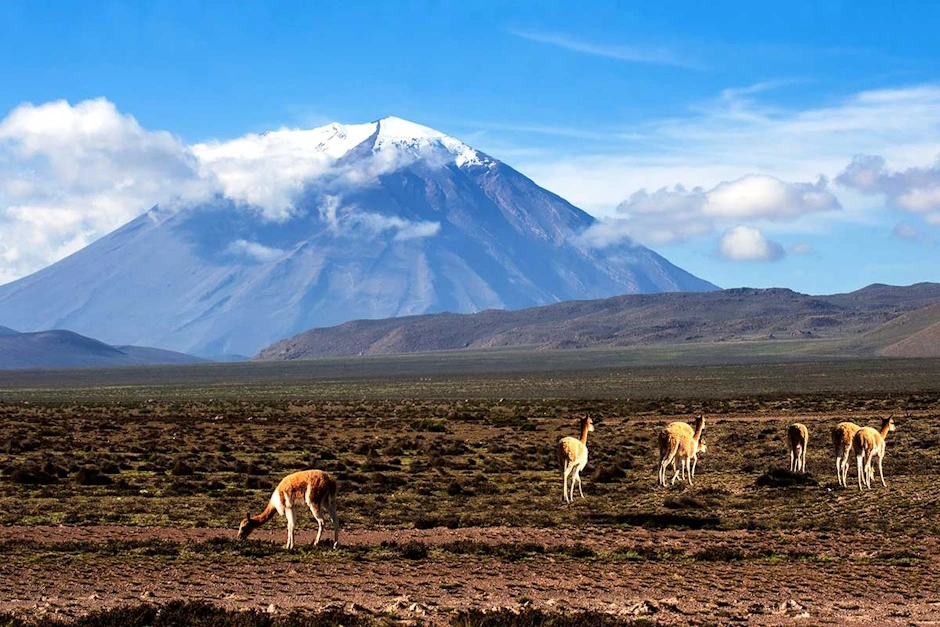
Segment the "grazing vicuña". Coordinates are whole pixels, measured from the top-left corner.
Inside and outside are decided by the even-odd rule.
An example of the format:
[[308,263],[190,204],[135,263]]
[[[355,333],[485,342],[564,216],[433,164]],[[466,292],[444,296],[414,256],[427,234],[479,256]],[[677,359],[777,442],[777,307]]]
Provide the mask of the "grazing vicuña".
[[693,485],[694,472],[697,464],[697,455],[707,451],[702,434],[704,426],[704,416],[700,415],[696,420],[695,429],[683,422],[672,422],[659,434],[658,439],[660,455],[659,462],[659,481],[660,485],[666,486],[665,476],[667,467],[671,464],[675,472],[671,482],[673,485],[680,474],[684,477],[688,474],[689,485]]
[[245,539],[255,529],[267,522],[276,514],[287,517],[287,541],[285,548],[290,549],[294,547],[295,514],[293,506],[302,503],[306,504],[317,521],[318,529],[315,544],[319,543],[323,527],[322,507],[327,506],[333,524],[334,536],[334,548],[338,546],[339,530],[339,523],[336,513],[336,482],[328,473],[318,470],[307,470],[290,474],[283,478],[273,492],[267,506],[261,514],[253,517],[248,512],[241,522],[237,535],[238,539]]
[[799,422],[790,426],[787,433],[787,441],[790,458],[790,471],[806,473],[806,453],[809,435],[807,427]]
[[870,489],[873,476],[872,460],[877,455],[879,471],[882,484],[886,487],[882,468],[883,458],[886,450],[885,439],[888,433],[897,430],[892,417],[882,418],[882,424],[880,432],[870,427],[864,427],[858,430],[853,439],[852,449],[856,457],[859,489],[862,490],[863,479],[862,475],[864,471],[864,481],[865,487]]

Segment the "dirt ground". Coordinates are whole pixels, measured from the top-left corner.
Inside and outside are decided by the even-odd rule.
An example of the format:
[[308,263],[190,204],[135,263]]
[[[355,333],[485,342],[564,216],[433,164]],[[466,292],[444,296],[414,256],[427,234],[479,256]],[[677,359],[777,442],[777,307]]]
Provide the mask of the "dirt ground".
[[[534,608],[553,612],[594,610],[654,624],[940,625],[940,490],[934,481],[940,445],[940,392],[913,394],[727,398],[719,401],[391,400],[283,402],[202,401],[78,404],[19,402],[0,407],[0,611],[33,618],[79,616],[93,609],[178,600],[204,600],[233,610],[254,609],[284,613],[296,608],[338,608],[379,617],[383,623],[449,624],[458,610]],[[301,511],[296,551],[284,551],[284,519],[275,519],[245,542],[234,542],[235,530],[246,509],[258,513],[285,472],[311,467],[326,469],[337,478],[343,530],[339,549],[311,548],[313,518]],[[847,489],[837,485],[827,433],[842,419],[872,425],[893,412],[899,428],[889,436],[884,467],[888,485],[859,493],[852,468]],[[656,486],[656,432],[672,420],[692,421],[698,412],[706,413],[708,452],[699,459],[695,486]],[[562,435],[571,435],[582,412],[596,417],[582,499],[565,506],[553,448]],[[800,421],[811,429],[807,477],[789,477],[783,437],[788,424]]]
[[[141,601],[207,600],[230,609],[257,608],[280,612],[299,607],[318,609],[334,607],[445,625],[457,609],[536,608],[555,611],[590,609],[627,617],[643,617],[663,625],[746,623],[750,624],[921,625],[940,623],[940,546],[935,538],[925,538],[912,547],[910,538],[894,539],[871,534],[846,535],[736,531],[575,528],[485,528],[370,531],[348,530],[341,537],[343,548],[293,554],[275,552],[264,558],[215,559],[211,552],[169,559],[139,554],[99,555],[87,544],[153,540],[199,544],[215,538],[232,538],[230,530],[145,528],[120,526],[74,527],[0,527],[0,541],[9,548],[28,540],[30,550],[5,555],[0,564],[0,611],[31,615],[74,616],[92,609]],[[494,546],[535,542],[549,551],[517,561],[473,555],[451,555],[433,549],[463,540]],[[656,547],[660,552],[717,549],[741,559],[656,561],[619,559],[602,551],[620,545]],[[348,552],[349,548],[379,547],[384,543],[419,543],[430,550],[420,559],[362,558]],[[578,559],[550,552],[551,547],[576,545],[600,552],[588,559]],[[256,532],[262,542],[283,542],[285,530],[272,528]],[[753,555],[785,555],[807,548],[813,559],[748,558]],[[883,560],[878,555],[920,555],[917,560]],[[298,533],[298,545],[312,543],[312,532]],[[82,543],[82,551],[55,550],[68,543]]]

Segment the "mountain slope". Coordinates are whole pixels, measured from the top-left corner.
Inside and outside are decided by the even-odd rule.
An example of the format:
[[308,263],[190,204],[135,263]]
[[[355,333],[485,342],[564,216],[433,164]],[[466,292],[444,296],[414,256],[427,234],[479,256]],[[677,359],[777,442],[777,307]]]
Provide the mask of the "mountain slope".
[[906,336],[896,339],[898,334],[892,334],[891,339],[895,341],[880,348],[877,352],[882,355],[894,357],[940,357],[940,305],[934,305],[904,316],[903,327]]
[[0,369],[55,368],[76,368],[113,366],[202,363],[206,360],[180,353],[147,347],[127,346],[115,347],[70,331],[53,330],[31,333],[13,333],[0,334]]
[[[347,126],[336,124],[290,135],[291,149],[302,155],[316,154],[326,165],[303,184],[288,209],[272,201],[256,208],[240,186],[251,172],[225,170],[231,146],[206,146],[203,155],[217,164],[226,191],[211,200],[179,209],[157,207],[64,260],[0,288],[0,322],[24,330],[66,328],[113,343],[157,346],[200,355],[253,354],[270,342],[315,326],[328,326],[359,318],[381,318],[444,311],[473,312],[491,308],[514,309],[574,299],[596,298],[625,293],[712,290],[716,287],[673,265],[649,249],[630,243],[599,249],[590,247],[581,236],[596,220],[499,161],[434,130],[392,117],[369,124]],[[257,139],[264,142],[287,141],[276,132]]]
[[[381,320],[357,320],[333,328],[314,329],[274,344],[258,353],[257,360],[277,360],[350,355],[404,353],[454,349],[508,347],[567,348],[720,342],[748,340],[833,339],[856,337],[880,328],[883,339],[865,337],[865,346],[851,347],[851,351],[870,354],[939,320],[940,284],[924,283],[906,287],[866,288],[853,293],[828,296],[810,296],[783,289],[758,289],[740,288],[707,293],[678,293],[623,296],[591,301],[576,301],[517,311],[487,311],[471,315],[440,314]],[[888,323],[913,311],[901,332],[885,332]]]

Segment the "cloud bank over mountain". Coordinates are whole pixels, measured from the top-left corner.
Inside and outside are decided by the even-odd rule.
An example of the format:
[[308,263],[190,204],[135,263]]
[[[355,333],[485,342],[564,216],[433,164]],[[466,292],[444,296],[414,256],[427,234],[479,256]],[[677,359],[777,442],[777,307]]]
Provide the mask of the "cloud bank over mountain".
[[[403,142],[416,125],[389,123],[380,148],[356,160],[338,163],[342,156],[376,132],[374,124],[334,125],[310,130],[284,129],[262,134],[250,134],[228,141],[215,141],[189,145],[168,132],[145,130],[133,116],[122,113],[107,99],[94,99],[72,105],[62,100],[39,105],[22,104],[0,122],[0,283],[21,277],[76,251],[158,204],[165,209],[207,202],[215,197],[233,201],[235,208],[255,214],[264,221],[282,223],[298,214],[297,200],[310,185],[336,197],[321,207],[335,232],[348,227],[371,233],[393,232],[402,239],[432,236],[440,226],[433,222],[410,222],[362,212],[339,211],[329,203],[338,204],[342,190],[366,184],[419,158],[443,158],[439,155],[419,154],[419,149],[447,136],[420,126],[418,140],[410,150],[389,149]],[[447,137],[460,162],[474,159],[473,150]],[[232,244],[248,253],[246,244]]]

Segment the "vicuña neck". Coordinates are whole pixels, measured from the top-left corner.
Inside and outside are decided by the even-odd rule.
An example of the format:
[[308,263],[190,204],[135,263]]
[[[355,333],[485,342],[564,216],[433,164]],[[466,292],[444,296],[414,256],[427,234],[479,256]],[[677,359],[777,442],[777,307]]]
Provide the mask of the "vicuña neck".
[[258,515],[250,518],[251,520],[259,525],[261,525],[265,523],[273,517],[277,512],[273,505],[269,502],[264,511]]
[[585,421],[582,425],[580,440],[585,445],[588,435],[590,423]]
[[701,416],[696,422],[696,427],[694,435],[693,434],[693,439],[697,442],[700,440],[704,426],[704,420]]
[[885,422],[880,430],[880,434],[884,440],[886,437],[890,430],[890,422]]

